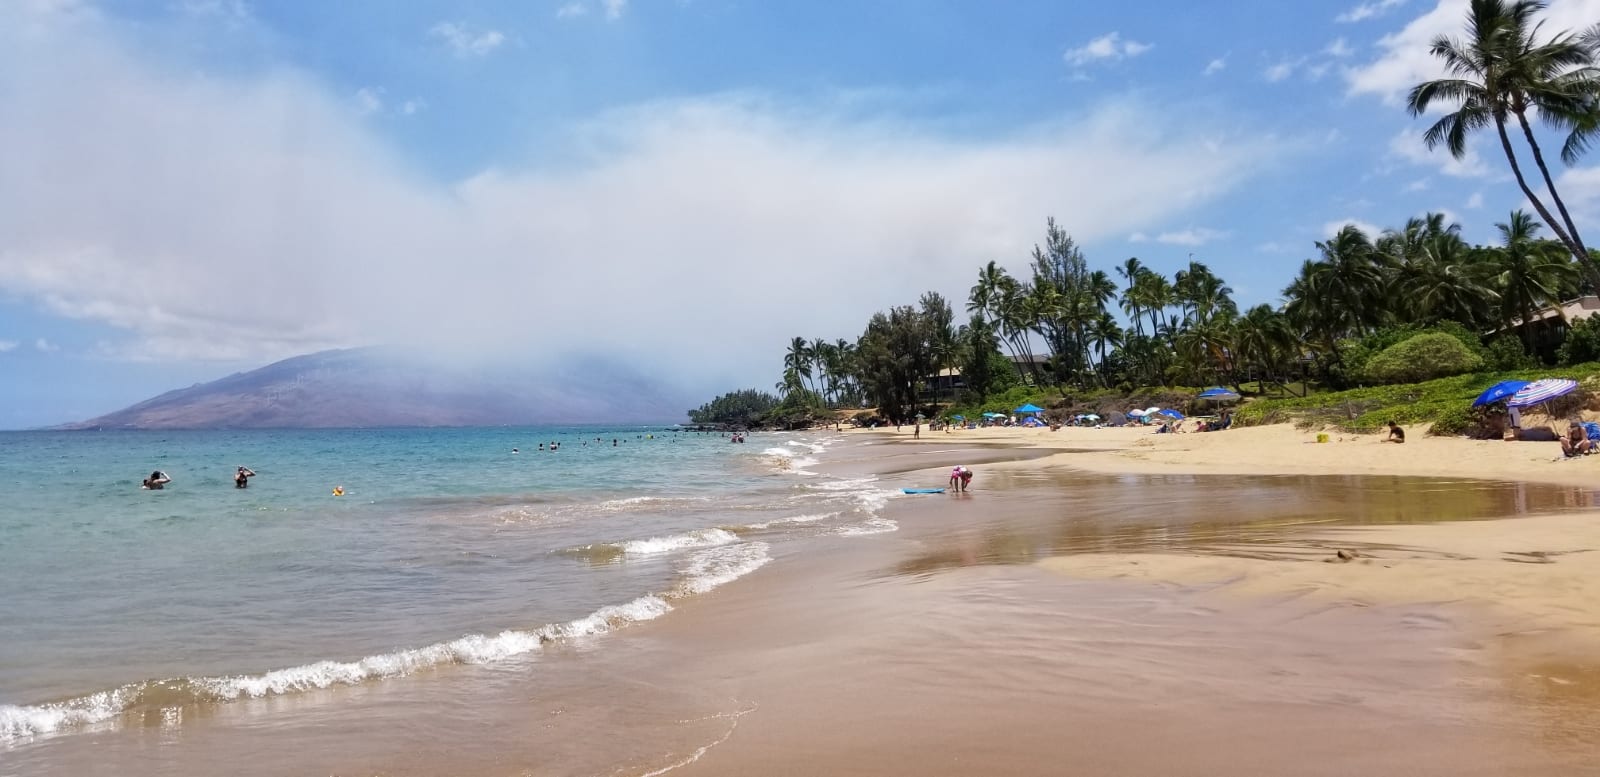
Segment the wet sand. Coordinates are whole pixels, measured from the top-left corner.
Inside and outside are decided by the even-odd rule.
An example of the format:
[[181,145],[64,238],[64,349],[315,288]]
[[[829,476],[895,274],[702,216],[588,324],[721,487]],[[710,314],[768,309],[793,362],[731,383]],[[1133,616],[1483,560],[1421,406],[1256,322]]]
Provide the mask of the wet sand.
[[[1494,557],[1472,567],[1446,567],[1525,529],[1541,539],[1526,552],[1586,543],[1599,523],[1590,490],[1475,481],[1353,477],[1227,477],[1073,473],[1034,462],[980,468],[980,488],[970,495],[903,499],[888,508],[902,530],[879,541],[794,559],[644,628],[649,638],[682,647],[675,674],[705,688],[720,683],[745,712],[720,735],[663,757],[663,767],[685,775],[807,774],[1412,774],[1417,775],[1600,774],[1600,666],[1588,628],[1597,569],[1540,562],[1539,573],[1509,587],[1493,564],[1526,572],[1531,565]],[[914,486],[941,473],[942,465],[893,478]],[[1359,548],[1355,563],[1322,563],[1341,547]],[[1240,574],[1253,564],[1312,571]],[[1536,607],[1491,609],[1494,599],[1544,603]],[[1478,521],[1408,525],[1415,521]]]

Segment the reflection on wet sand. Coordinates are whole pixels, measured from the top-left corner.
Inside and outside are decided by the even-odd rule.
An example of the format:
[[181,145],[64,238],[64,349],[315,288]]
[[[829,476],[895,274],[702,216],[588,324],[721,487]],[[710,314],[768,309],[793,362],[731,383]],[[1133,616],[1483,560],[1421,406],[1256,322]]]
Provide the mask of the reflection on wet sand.
[[1371,476],[1260,476],[1098,475],[1060,471],[1001,471],[982,473],[985,493],[972,494],[970,509],[956,512],[950,505],[920,503],[936,510],[918,510],[927,520],[902,521],[908,533],[925,541],[925,550],[895,565],[896,572],[913,575],[955,566],[1030,563],[1049,556],[1077,553],[1182,551],[1261,558],[1322,559],[1337,549],[1333,546],[1306,548],[1307,542],[1285,532],[1307,526],[1404,524],[1489,519],[1595,508],[1600,492],[1563,486]]

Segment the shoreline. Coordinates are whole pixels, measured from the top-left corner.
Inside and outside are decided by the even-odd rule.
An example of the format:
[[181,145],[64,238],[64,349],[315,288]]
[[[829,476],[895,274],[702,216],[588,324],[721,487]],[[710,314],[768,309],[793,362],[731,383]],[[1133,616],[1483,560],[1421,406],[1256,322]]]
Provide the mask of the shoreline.
[[[1081,499],[1142,492],[1137,477],[1160,486],[1181,472],[1190,513],[1213,504],[1227,510],[1232,474],[1283,476],[1327,474],[1468,478],[1421,463],[1398,473],[1378,463],[1280,461],[1267,472],[1245,464],[1216,468],[1177,455],[1166,461],[1123,455],[1148,451],[1135,435],[1025,433],[1008,440],[1009,429],[987,434],[874,435],[888,460],[920,450],[943,460],[922,469],[893,468],[885,486],[940,477],[968,445],[1051,449],[1046,457],[980,464],[974,494],[894,500],[884,513],[902,528],[836,557],[820,553],[768,570],[641,631],[709,664],[684,670],[729,682],[752,713],[672,773],[697,776],[762,773],[803,754],[805,766],[785,773],[876,774],[1053,773],[1064,758],[1103,771],[1200,775],[1232,770],[1245,760],[1273,773],[1328,774],[1405,771],[1416,774],[1598,774],[1585,753],[1600,741],[1600,670],[1591,657],[1600,622],[1600,515],[1592,511],[1507,519],[1481,513],[1432,516],[1442,523],[1351,526],[1239,519],[1249,538],[1171,539],[1176,526],[1153,529],[1165,538],[1158,551],[1129,552],[1095,531],[1106,515],[1085,513]],[[1238,489],[1303,490],[1310,481],[1251,477]],[[1161,451],[1192,456],[1216,450],[1178,435]],[[1319,453],[1403,448],[1348,441],[1317,446]],[[1259,445],[1261,436],[1229,433],[1203,437]],[[1322,563],[1339,549],[1356,549],[1353,562]],[[1340,504],[1317,506],[1337,522]],[[777,600],[788,608],[781,618],[766,610]],[[1549,485],[1577,482],[1562,472]],[[1152,752],[1150,731],[1166,744]],[[1382,482],[1351,481],[1365,491]]]
[[1561,630],[1600,647],[1600,457],[1561,459],[1557,443],[1483,441],[1425,436],[1410,428],[1406,444],[1382,443],[1382,435],[1331,435],[1328,443],[1316,443],[1316,434],[1284,424],[1201,434],[1156,435],[1147,429],[995,429],[962,441],[991,444],[1016,431],[1018,447],[1059,450],[1041,458],[992,463],[985,468],[1020,472],[1065,471],[1128,476],[1191,475],[1200,477],[1357,475],[1470,480],[1586,489],[1570,495],[1565,506],[1581,511],[1556,515],[1444,516],[1444,520],[1376,526],[1285,525],[1271,530],[1271,545],[1221,545],[1185,551],[1072,553],[1040,560],[1039,567],[1078,578],[1118,579],[1199,587],[1238,597],[1300,596],[1361,606],[1437,602],[1470,605],[1497,628]]

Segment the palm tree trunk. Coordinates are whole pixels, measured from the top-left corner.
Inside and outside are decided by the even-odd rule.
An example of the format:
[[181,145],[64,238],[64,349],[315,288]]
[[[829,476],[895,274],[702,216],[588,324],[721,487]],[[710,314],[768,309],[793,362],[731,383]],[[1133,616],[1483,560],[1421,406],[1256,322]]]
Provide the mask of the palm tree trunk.
[[1495,116],[1495,123],[1502,147],[1520,188],[1541,217],[1584,268],[1596,293],[1600,295],[1600,268],[1597,268],[1592,258],[1575,243],[1563,227],[1562,222],[1557,221],[1545,205],[1527,184],[1506,130],[1503,116]]
[[1518,119],[1549,193],[1562,217],[1570,238],[1569,248],[1573,249],[1576,256],[1590,268],[1592,274],[1600,274],[1600,270],[1595,267],[1594,261],[1582,241],[1578,230],[1557,191],[1552,178],[1524,112],[1517,111]]

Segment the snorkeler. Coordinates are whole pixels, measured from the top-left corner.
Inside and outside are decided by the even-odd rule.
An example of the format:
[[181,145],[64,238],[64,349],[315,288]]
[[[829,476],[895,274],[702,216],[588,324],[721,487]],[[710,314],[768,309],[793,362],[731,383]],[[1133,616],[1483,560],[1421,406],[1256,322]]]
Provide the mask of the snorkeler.
[[251,470],[243,466],[239,466],[234,476],[234,480],[236,488],[241,489],[247,488],[249,483],[249,478],[253,477],[257,474]]
[[170,476],[163,472],[158,470],[152,472],[150,476],[142,481],[141,489],[150,490],[162,490],[165,484],[171,482]]

